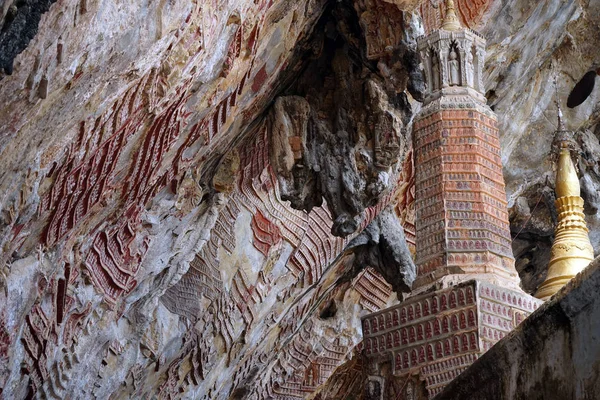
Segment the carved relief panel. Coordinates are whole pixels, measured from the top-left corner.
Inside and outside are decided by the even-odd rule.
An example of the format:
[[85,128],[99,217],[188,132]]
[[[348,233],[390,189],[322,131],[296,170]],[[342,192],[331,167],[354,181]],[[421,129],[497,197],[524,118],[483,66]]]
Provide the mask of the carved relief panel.
[[[427,37],[418,38],[418,47],[427,83],[427,96],[424,104],[430,103],[433,95],[445,88],[459,87],[464,88],[470,88],[484,96],[485,92],[482,82],[482,74],[485,58],[485,41],[478,33],[468,30],[455,31],[451,32],[440,30]],[[455,94],[459,93],[455,90],[445,94]],[[479,97],[479,101],[484,102],[483,98]],[[466,90],[460,93],[468,93]]]

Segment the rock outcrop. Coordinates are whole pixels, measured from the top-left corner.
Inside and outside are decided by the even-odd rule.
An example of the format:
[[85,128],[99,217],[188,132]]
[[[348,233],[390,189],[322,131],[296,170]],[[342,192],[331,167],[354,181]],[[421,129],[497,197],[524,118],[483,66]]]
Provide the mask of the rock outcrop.
[[[343,0],[165,1],[80,0],[76,1],[6,0],[0,3],[0,100],[0,394],[6,398],[124,398],[131,397],[234,399],[344,397],[360,361],[353,356],[361,340],[360,315],[395,303],[409,289],[415,275],[409,254],[414,247],[414,179],[411,144],[412,117],[419,109],[424,88],[414,40],[442,20],[439,1]],[[544,278],[553,224],[551,163],[547,161],[555,112],[553,78],[557,76],[559,99],[564,102],[571,87],[599,58],[600,9],[594,2],[552,1],[538,4],[519,0],[456,1],[460,19],[486,36],[489,46],[485,77],[489,103],[498,113],[517,264],[526,290],[532,292]],[[569,129],[580,130],[582,186],[593,246],[600,242],[597,190],[600,186],[598,90],[582,105],[565,113]],[[345,380],[328,379],[337,371]]]

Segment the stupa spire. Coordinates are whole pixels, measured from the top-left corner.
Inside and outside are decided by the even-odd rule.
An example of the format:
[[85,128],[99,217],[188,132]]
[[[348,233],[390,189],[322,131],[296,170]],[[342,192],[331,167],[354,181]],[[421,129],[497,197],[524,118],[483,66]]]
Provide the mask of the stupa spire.
[[454,0],[447,0],[446,5],[446,11],[444,19],[441,28],[448,31],[454,31],[462,29],[462,27],[456,14],[455,9]]
[[562,113],[558,103],[558,128],[556,132],[553,146],[558,152],[558,159],[555,186],[556,199],[555,204],[558,214],[558,221],[555,231],[555,239],[551,249],[551,258],[549,264],[547,278],[538,289],[535,296],[545,301],[556,293],[578,273],[585,269],[593,259],[593,248],[590,241],[583,211],[584,201],[580,195],[580,183],[571,156],[571,150],[574,146],[574,141],[572,137],[572,132],[567,131],[562,120]]
[[[448,1],[443,27],[416,40],[428,85],[423,105],[413,123],[413,137],[415,193],[415,231],[417,275],[410,294],[399,304],[364,317],[362,322],[369,390],[382,400],[387,377],[392,382],[404,382],[406,389],[394,397],[401,399],[433,399],[457,375],[489,349],[543,302],[520,290],[518,273],[514,267],[497,116],[486,104],[483,70],[485,63],[485,39],[474,31],[461,28],[452,1]],[[499,309],[504,316],[500,324]]]

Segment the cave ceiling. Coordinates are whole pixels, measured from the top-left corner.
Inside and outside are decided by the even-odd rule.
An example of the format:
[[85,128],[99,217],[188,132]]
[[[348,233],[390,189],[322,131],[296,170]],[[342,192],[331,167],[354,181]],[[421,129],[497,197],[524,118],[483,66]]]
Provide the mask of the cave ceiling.
[[[425,87],[416,47],[416,38],[439,26],[444,13],[439,0],[127,0],[0,0],[0,398],[70,398],[343,399],[360,379],[360,316],[400,301],[414,280],[414,180],[411,130]],[[487,39],[485,76],[488,104],[498,115],[514,252],[524,291],[532,293],[545,278],[556,213],[553,203],[553,164],[549,156],[559,101],[567,127],[575,131],[580,148],[578,167],[592,245],[600,249],[600,164],[600,91],[598,87],[576,108],[566,108],[567,95],[580,78],[600,65],[600,1],[456,0],[460,21]]]

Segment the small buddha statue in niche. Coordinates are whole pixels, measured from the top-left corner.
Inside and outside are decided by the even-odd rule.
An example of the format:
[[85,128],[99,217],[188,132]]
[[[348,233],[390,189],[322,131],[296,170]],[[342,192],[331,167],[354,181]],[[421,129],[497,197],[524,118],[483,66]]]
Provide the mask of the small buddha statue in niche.
[[466,74],[467,86],[472,87],[474,87],[473,70],[473,55],[472,51],[467,51],[466,54],[465,72]]
[[405,399],[408,400],[414,400],[413,386],[412,382],[408,381],[406,389],[405,394],[406,392]]
[[306,381],[306,386],[307,386],[311,387],[314,386],[314,372],[312,368],[309,368],[309,371],[308,369],[305,383]]
[[439,61],[437,55],[434,53],[432,56],[432,91],[438,90],[440,87],[440,74]]
[[454,49],[452,49],[449,56],[448,67],[449,65],[450,79],[450,85],[452,86],[456,85],[460,85],[459,63],[457,59],[457,55]]

